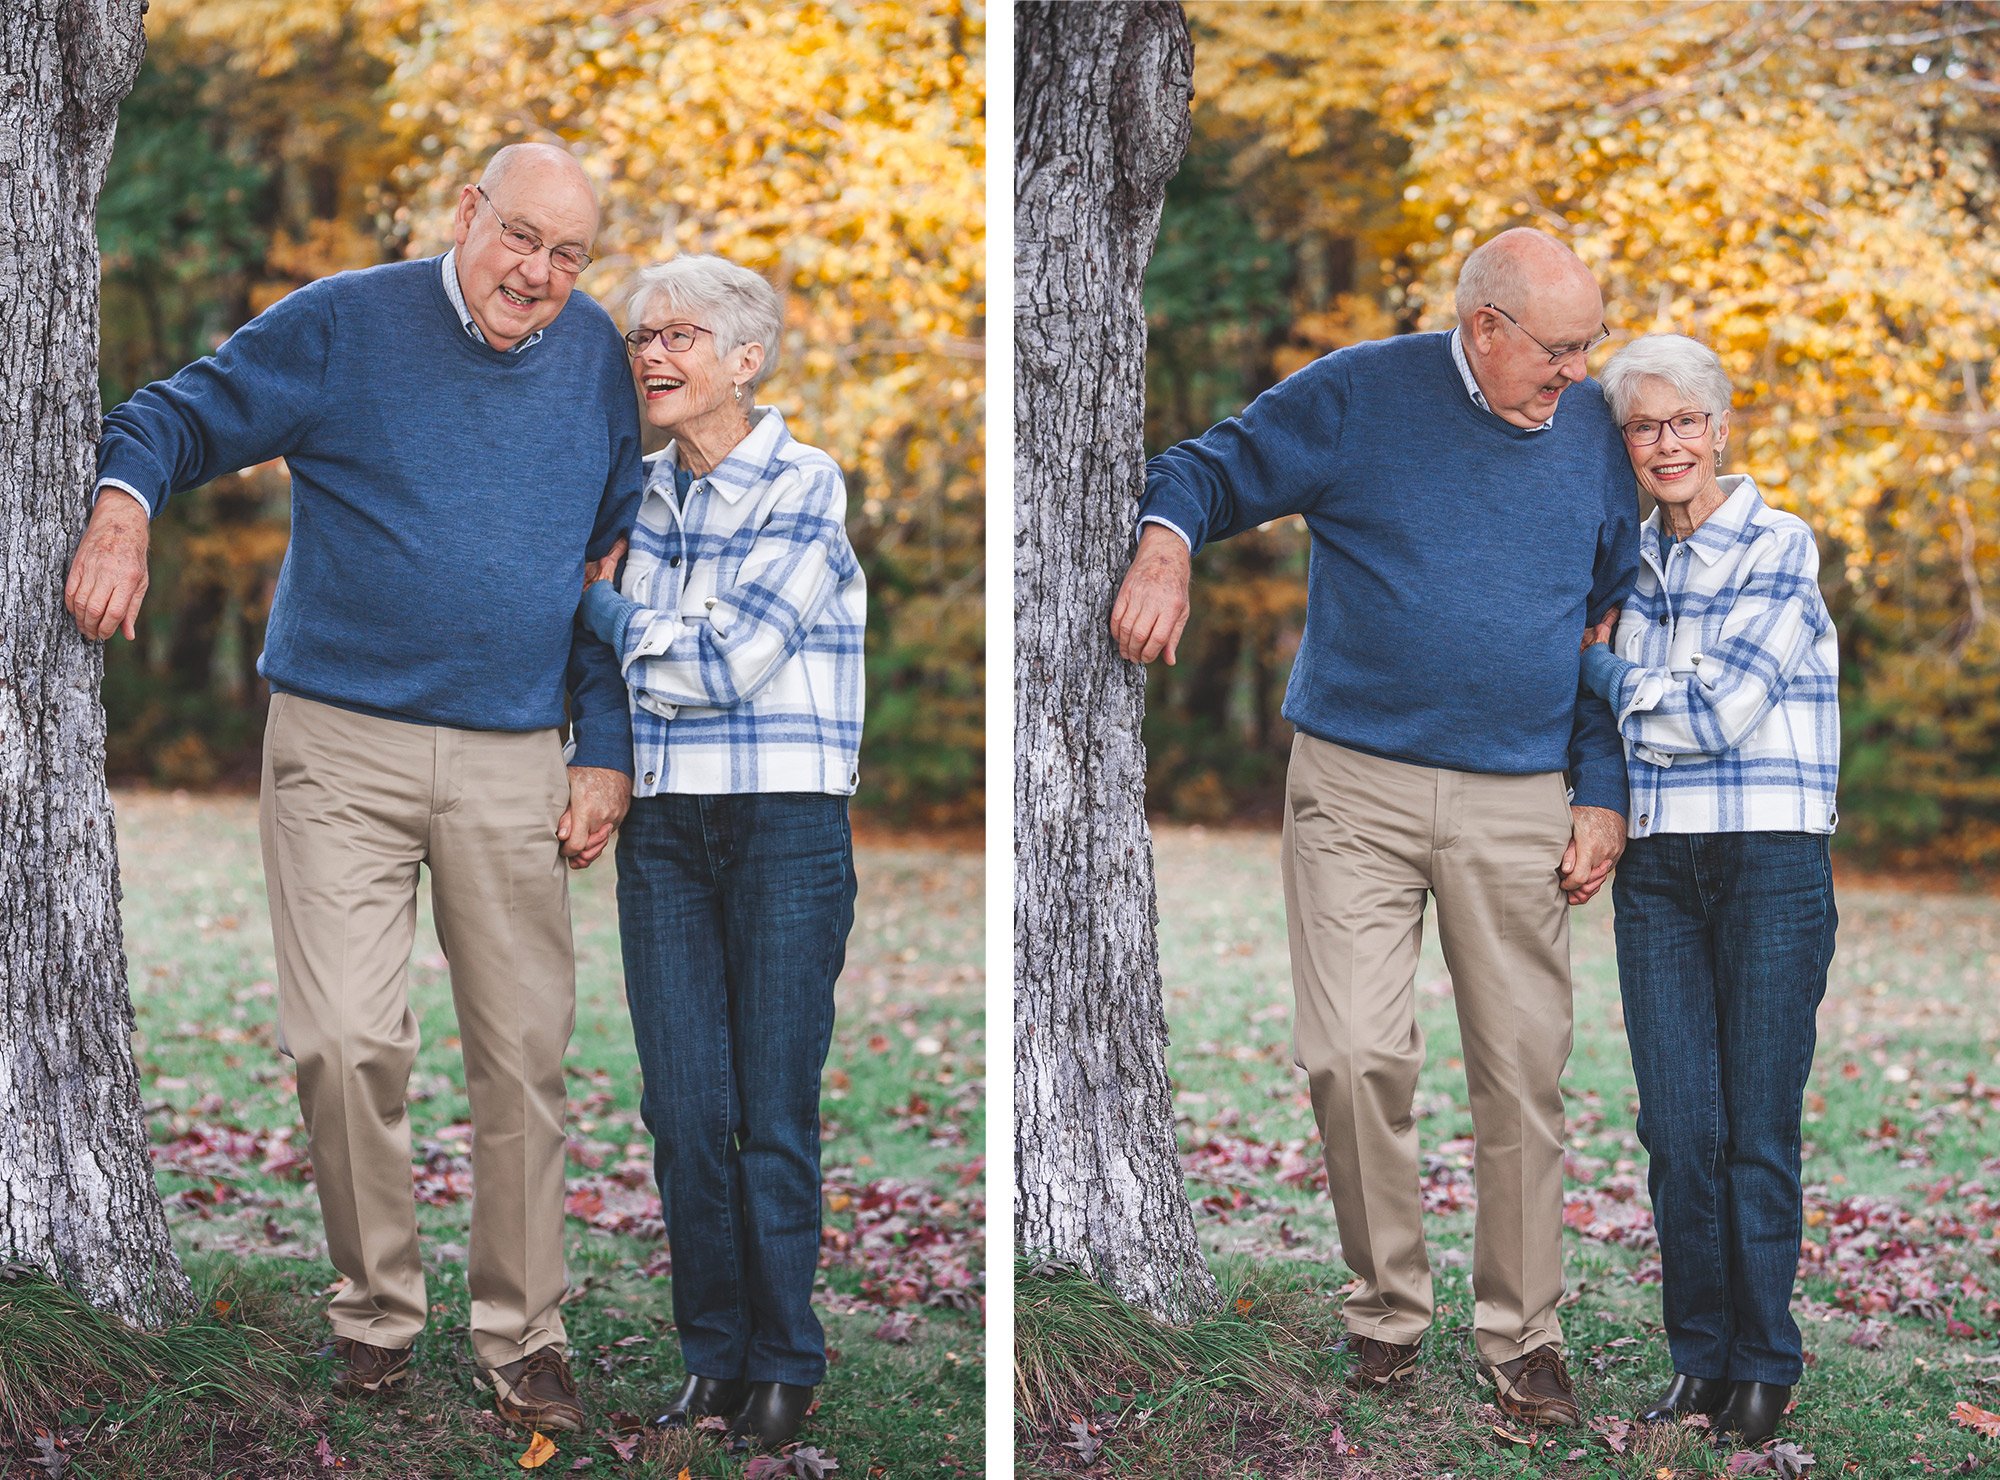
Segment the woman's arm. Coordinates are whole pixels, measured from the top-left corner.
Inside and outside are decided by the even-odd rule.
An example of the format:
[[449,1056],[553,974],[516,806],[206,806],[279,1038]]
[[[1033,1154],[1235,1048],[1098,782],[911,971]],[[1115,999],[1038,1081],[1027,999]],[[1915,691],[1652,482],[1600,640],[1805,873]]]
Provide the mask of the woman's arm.
[[1818,553],[1812,538],[1802,525],[1786,525],[1765,536],[1751,555],[1742,579],[1732,593],[1717,641],[1694,657],[1694,668],[1685,674],[1641,666],[1593,648],[1585,655],[1585,682],[1602,683],[1624,737],[1661,757],[1722,754],[1740,745],[1767,716],[1829,622],[1817,585]]
[[783,502],[760,529],[732,587],[718,588],[706,621],[676,622],[676,631],[635,621],[631,612],[623,613],[625,646],[620,649],[628,681],[660,704],[729,708],[752,697],[799,651],[840,586],[857,568],[845,534],[845,493],[841,476],[831,461],[814,461],[796,470],[805,481],[801,492]]

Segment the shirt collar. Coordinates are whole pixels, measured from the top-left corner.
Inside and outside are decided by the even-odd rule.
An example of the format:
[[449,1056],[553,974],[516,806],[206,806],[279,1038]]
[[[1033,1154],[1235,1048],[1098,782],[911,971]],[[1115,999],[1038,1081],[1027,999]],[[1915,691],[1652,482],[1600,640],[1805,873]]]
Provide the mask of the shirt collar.
[[[775,455],[789,435],[783,416],[775,407],[764,406],[752,410],[750,432],[708,473],[700,478],[727,502],[734,503],[763,478]],[[660,455],[660,469],[670,482],[678,466],[678,442],[670,442]]]
[[[1479,387],[1461,342],[1461,331],[1454,327],[1449,336],[1451,349],[1454,361],[1470,397],[1476,406],[1490,414],[1494,414],[1483,392]],[[1540,424],[1521,430],[1538,431],[1549,429],[1553,424],[1553,412],[1549,419]]]
[[[485,337],[470,313],[466,303],[456,270],[455,247],[446,252],[442,260],[443,281],[446,293],[469,336],[482,344],[486,343]],[[539,341],[544,331],[538,329],[514,346],[507,353],[518,353]]]
[[[1764,503],[1751,475],[1729,474],[1718,477],[1718,483],[1725,493],[1725,501],[1682,542],[1709,567],[1740,540],[1743,531]],[[1657,506],[1642,527],[1642,546],[1658,563],[1662,546],[1663,510]]]

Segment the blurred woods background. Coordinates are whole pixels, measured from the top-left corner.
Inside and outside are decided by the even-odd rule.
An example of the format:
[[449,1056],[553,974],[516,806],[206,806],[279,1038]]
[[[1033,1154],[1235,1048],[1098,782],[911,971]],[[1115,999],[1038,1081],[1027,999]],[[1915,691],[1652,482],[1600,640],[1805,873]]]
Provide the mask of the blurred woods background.
[[[1823,587],[1842,637],[1844,745],[1840,844],[1873,862],[1987,871],[2000,863],[2000,395],[1994,383],[2000,293],[2000,4],[1194,4],[1196,139],[1169,197],[1149,280],[1149,451],[1198,433],[1312,358],[1357,340],[1450,327],[1456,270],[1473,245],[1509,225],[1538,224],[1572,243],[1604,285],[1613,345],[1650,331],[1686,332],[1717,350],[1737,386],[1727,469],[1752,473],[1770,500],[1805,517],[1820,535]],[[1155,809],[1188,820],[1219,820],[1276,808],[1290,730],[1278,710],[1304,618],[1305,529],[1292,519],[1206,550],[1196,566],[1195,616],[1177,668],[1155,670],[1147,708]]]
[[[124,109],[99,219],[104,275],[102,389],[106,407],[211,350],[246,320],[296,286],[336,271],[445,250],[457,194],[501,143],[538,138],[572,146],[600,184],[605,220],[581,286],[622,319],[624,286],[638,267],[682,252],[715,251],[767,275],[787,297],[780,367],[763,392],[804,440],[828,448],[848,475],[849,528],[869,577],[868,711],[861,804],[879,818],[908,823],[977,823],[983,802],[984,6],[977,0],[605,4],[583,0],[152,0],[145,70]],[[254,778],[266,695],[253,669],[288,525],[286,474],[277,463],[219,481],[180,501],[154,528],[153,583],[137,644],[112,643],[105,682],[113,776],[192,786]]]

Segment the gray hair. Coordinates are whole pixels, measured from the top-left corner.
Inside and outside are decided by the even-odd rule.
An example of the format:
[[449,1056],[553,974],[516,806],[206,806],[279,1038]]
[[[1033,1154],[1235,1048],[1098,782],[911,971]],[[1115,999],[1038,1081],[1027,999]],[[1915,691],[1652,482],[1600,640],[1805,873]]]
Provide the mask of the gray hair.
[[1729,412],[1732,398],[1732,383],[1717,356],[1700,342],[1680,334],[1651,334],[1636,339],[1616,352],[1598,377],[1616,421],[1623,423],[1643,381],[1656,380],[1669,384],[1696,408],[1719,415]]
[[628,313],[633,322],[642,321],[658,300],[670,311],[697,321],[712,331],[718,356],[753,341],[763,346],[764,360],[747,385],[753,390],[776,365],[783,312],[777,293],[763,277],[716,254],[685,255],[639,271],[629,298]]

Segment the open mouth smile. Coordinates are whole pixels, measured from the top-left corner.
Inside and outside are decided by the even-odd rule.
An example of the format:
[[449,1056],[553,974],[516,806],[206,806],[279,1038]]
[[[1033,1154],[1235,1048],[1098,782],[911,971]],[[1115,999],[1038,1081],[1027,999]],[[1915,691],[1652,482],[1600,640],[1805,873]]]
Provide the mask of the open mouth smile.
[[651,400],[682,388],[684,381],[664,376],[647,376],[643,383],[646,399]]
[[528,309],[533,307],[537,300],[517,292],[501,284],[499,290],[504,300],[511,305],[521,309]]
[[1674,481],[1691,472],[1697,464],[1691,460],[1684,460],[1657,465],[1650,470],[1655,479],[1668,482]]

